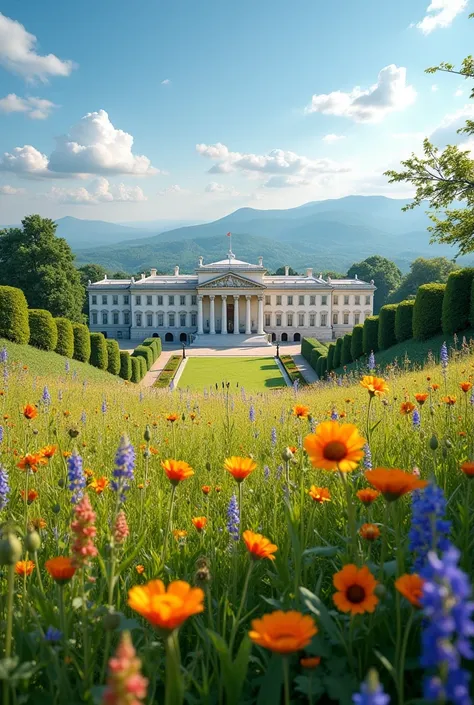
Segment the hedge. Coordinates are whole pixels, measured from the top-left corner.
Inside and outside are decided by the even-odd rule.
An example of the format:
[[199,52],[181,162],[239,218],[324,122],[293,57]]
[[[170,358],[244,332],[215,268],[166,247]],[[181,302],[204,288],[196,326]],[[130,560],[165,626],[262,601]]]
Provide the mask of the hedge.
[[370,316],[365,319],[363,326],[363,353],[368,356],[372,352],[378,352],[378,336],[379,316]]
[[418,289],[413,312],[413,338],[420,340],[425,340],[441,332],[441,320],[444,294],[446,288],[446,284],[439,284],[434,283],[421,285]]
[[471,291],[474,278],[474,268],[466,268],[451,272],[448,278],[444,295],[442,309],[442,330],[444,334],[450,335],[469,327]]
[[351,355],[353,362],[359,358],[363,355],[363,331],[364,327],[363,324],[358,324],[354,326],[352,331],[351,346]]
[[334,369],[340,368],[341,364],[342,348],[343,342],[343,338],[341,337],[336,340],[334,355],[333,362]]
[[141,366],[141,378],[143,379],[146,374],[148,370],[147,361],[143,356],[139,356],[138,358]]
[[398,304],[391,304],[382,306],[379,312],[378,341],[378,346],[379,350],[384,350],[396,344],[395,325],[396,313]]
[[127,381],[130,381],[132,373],[132,366],[130,354],[126,351],[120,351],[120,369],[119,374],[121,378]]
[[154,353],[154,360],[158,359],[161,355],[162,349],[161,339],[156,337],[155,338],[151,337],[153,338],[148,338],[143,341],[142,345],[151,347]]
[[106,342],[107,347],[108,357],[107,371],[114,375],[118,375],[120,371],[120,351],[119,346],[117,341],[113,339],[107,339]]
[[77,323],[73,323],[74,350],[73,354],[73,358],[79,361],[88,363],[91,355],[91,345],[89,331],[86,325]]
[[323,379],[327,371],[327,355],[321,355],[318,359],[317,363],[317,367],[316,371],[319,378],[319,379]]
[[148,371],[154,363],[152,349],[148,346],[142,345],[138,345],[132,353],[132,357],[142,357],[145,361]]
[[351,351],[352,333],[344,334],[341,353],[341,363],[343,366],[349,364],[353,361]]
[[131,382],[135,383],[139,383],[142,378],[142,366],[139,357],[130,357],[131,367]]
[[102,370],[106,370],[108,365],[108,353],[106,340],[102,333],[91,333],[90,336],[91,349],[90,364]]
[[280,355],[280,361],[284,367],[292,383],[298,382],[299,386],[304,386],[307,384],[306,380],[298,368],[292,356],[290,355]]
[[0,336],[18,344],[27,344],[30,337],[30,333],[27,301],[22,291],[14,287],[6,286],[0,286]]
[[57,343],[55,351],[59,354],[69,358],[73,358],[74,348],[74,336],[72,324],[68,319],[62,317],[58,317],[54,319],[57,329]]
[[411,300],[406,300],[399,303],[397,309],[395,319],[395,334],[397,342],[402,342],[413,337],[413,313],[415,302],[414,298]]
[[334,357],[336,345],[334,343],[330,343],[328,347],[327,360],[327,372],[331,372],[334,368]]
[[170,357],[159,376],[155,382],[153,386],[157,388],[169,388],[170,383],[174,378],[179,367],[181,363],[182,357],[181,355],[175,355]]
[[301,344],[301,353],[303,356],[310,364],[313,369],[316,369],[315,365],[319,356],[327,354],[327,347],[314,338],[303,338]]
[[29,309],[28,312],[30,333],[29,344],[37,348],[48,351],[55,350],[58,340],[58,331],[53,317],[49,311],[40,309]]

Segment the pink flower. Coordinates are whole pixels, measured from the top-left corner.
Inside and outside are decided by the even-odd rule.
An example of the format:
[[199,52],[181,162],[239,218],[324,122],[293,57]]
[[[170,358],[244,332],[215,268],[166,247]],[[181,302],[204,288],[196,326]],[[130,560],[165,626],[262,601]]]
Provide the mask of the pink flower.
[[129,534],[129,530],[125,514],[122,509],[117,515],[113,532],[115,543],[119,544],[123,543]]
[[420,477],[421,475],[420,469],[419,468],[415,466],[413,469],[412,474],[417,477]]
[[129,631],[124,631],[114,656],[109,661],[109,673],[106,687],[103,697],[103,705],[141,705],[141,701],[146,697],[148,680],[140,674],[141,660],[137,657]]
[[80,568],[88,566],[91,558],[98,556],[98,551],[94,544],[93,540],[96,535],[96,529],[95,525],[96,515],[92,509],[88,496],[85,495],[76,505],[74,509],[74,514],[75,518],[71,525],[72,532],[75,537],[72,547],[73,562],[76,567]]

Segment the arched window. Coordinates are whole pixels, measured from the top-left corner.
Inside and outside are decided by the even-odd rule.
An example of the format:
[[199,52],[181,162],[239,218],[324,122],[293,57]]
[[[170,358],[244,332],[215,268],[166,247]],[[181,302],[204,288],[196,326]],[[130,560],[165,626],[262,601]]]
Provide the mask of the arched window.
[[299,342],[301,340],[301,336],[300,333],[295,333],[293,337],[293,341],[295,342]]
[[285,342],[288,341],[288,335],[285,331],[281,336],[281,340]]
[[165,336],[165,342],[172,342],[174,341],[174,337],[172,333],[168,332]]

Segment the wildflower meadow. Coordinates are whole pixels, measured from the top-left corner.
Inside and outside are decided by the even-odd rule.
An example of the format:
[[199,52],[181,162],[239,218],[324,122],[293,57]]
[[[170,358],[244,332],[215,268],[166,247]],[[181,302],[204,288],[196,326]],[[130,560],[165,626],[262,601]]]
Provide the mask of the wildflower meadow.
[[474,358],[468,346],[454,351],[442,346],[440,361],[415,371],[377,368],[377,358],[369,358],[370,369],[310,386],[256,394],[225,380],[198,393],[179,389],[172,391],[79,379],[65,363],[63,374],[38,376],[0,353],[0,672],[2,705],[101,703],[109,705],[261,705],[333,703],[364,705],[423,703],[471,704],[474,623],[471,584],[473,572]]

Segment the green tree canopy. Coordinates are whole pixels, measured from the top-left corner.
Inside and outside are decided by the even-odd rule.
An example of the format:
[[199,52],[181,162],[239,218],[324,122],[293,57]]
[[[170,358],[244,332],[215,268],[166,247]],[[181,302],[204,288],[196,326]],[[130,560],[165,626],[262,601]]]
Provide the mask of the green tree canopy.
[[446,283],[449,275],[454,270],[460,267],[453,262],[445,257],[427,258],[420,257],[413,261],[410,266],[410,272],[406,274],[398,288],[390,296],[390,303],[397,303],[416,295],[419,286],[430,283]]
[[74,265],[74,256],[66,240],[55,236],[56,224],[51,220],[35,214],[22,219],[22,228],[12,228],[0,231],[0,284],[16,287],[23,291],[30,307],[49,310],[56,317],[63,317],[79,322],[83,321],[82,310],[85,293],[78,271]]
[[393,291],[399,287],[402,279],[402,274],[399,268],[390,260],[379,255],[374,255],[358,263],[354,263],[348,270],[347,275],[350,278],[355,278],[356,274],[360,280],[368,282],[373,280],[377,288],[374,295],[374,313],[377,313],[382,306],[387,302],[388,298]]
[[102,280],[107,273],[107,270],[101,265],[92,263],[90,264],[86,264],[78,268],[81,276],[81,282],[85,288],[87,287],[89,280],[93,283]]
[[[285,268],[284,266],[278,268],[275,273],[276,276],[281,276],[285,275]],[[289,267],[289,272],[288,272],[290,276],[297,276],[299,273],[291,267]]]

